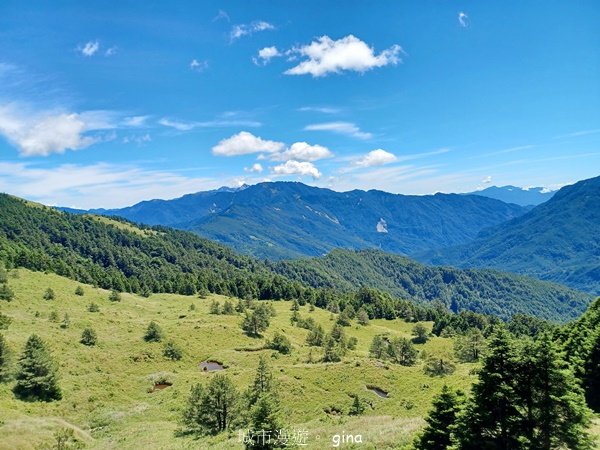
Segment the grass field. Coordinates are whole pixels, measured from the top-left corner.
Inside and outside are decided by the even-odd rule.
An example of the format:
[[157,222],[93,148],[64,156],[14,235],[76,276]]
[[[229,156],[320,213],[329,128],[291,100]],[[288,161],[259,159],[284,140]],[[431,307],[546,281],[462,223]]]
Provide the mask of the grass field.
[[[265,340],[246,337],[239,327],[240,317],[208,314],[212,299],[223,302],[226,298],[214,296],[205,299],[165,294],[152,295],[150,299],[122,293],[122,302],[109,302],[109,292],[84,285],[85,296],[75,296],[76,282],[55,275],[20,270],[11,272],[9,284],[17,296],[11,303],[2,302],[0,310],[14,321],[3,334],[17,355],[30,334],[38,333],[49,346],[59,364],[63,399],[57,403],[25,402],[16,399],[11,391],[12,383],[0,384],[0,449],[33,449],[53,442],[56,430],[72,428],[78,438],[92,449],[173,449],[194,448],[219,449],[242,448],[237,432],[211,437],[178,437],[179,419],[192,384],[207,381],[213,374],[200,371],[199,363],[207,359],[219,360],[227,367],[225,371],[240,389],[245,389],[253,378],[259,354],[268,354],[282,396],[288,431],[308,431],[306,448],[319,449],[332,447],[332,437],[337,434],[361,434],[363,444],[340,444],[340,448],[382,449],[403,448],[422,424],[432,398],[444,383],[467,390],[474,379],[471,364],[458,364],[455,374],[444,378],[424,375],[422,361],[412,368],[382,363],[368,358],[368,348],[374,334],[384,333],[408,337],[413,325],[400,321],[375,320],[365,327],[354,325],[346,329],[347,335],[358,337],[358,346],[340,363],[308,363],[310,348],[304,344],[308,331],[290,325],[290,302],[274,302],[277,313],[264,337],[269,338],[277,329],[287,335],[295,348],[290,356],[276,355],[270,350],[258,350]],[[172,340],[182,348],[184,355],[181,361],[169,361],[162,356],[163,343],[145,343],[142,337],[151,319],[162,327],[166,340]],[[427,354],[452,353],[451,339],[434,337],[418,348]],[[353,394],[358,394],[371,405],[362,417],[347,416]],[[333,323],[331,313],[317,309],[310,313],[306,305],[299,314],[310,316],[329,330]],[[79,343],[82,330],[90,325],[98,333],[98,346],[87,347]],[[154,379],[161,376],[169,378],[173,386],[150,393]],[[389,399],[382,398],[367,389],[368,384],[389,392]],[[42,296],[49,286],[57,293],[55,300],[43,300]],[[62,329],[60,323],[65,312],[70,316],[70,328]],[[88,312],[87,305],[93,301],[99,305],[100,312]],[[58,323],[48,320],[53,310],[59,314]],[[321,349],[312,348],[315,361],[321,356]]]

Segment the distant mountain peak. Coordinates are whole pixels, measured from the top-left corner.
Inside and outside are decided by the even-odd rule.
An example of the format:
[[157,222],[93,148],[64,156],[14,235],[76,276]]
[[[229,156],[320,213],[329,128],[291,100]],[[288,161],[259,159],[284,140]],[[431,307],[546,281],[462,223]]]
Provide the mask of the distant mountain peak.
[[521,206],[536,206],[550,200],[556,191],[553,191],[545,187],[519,187],[511,185],[506,185],[504,186],[490,186],[486,188],[465,194],[466,195],[476,195],[496,199],[508,203],[517,204]]

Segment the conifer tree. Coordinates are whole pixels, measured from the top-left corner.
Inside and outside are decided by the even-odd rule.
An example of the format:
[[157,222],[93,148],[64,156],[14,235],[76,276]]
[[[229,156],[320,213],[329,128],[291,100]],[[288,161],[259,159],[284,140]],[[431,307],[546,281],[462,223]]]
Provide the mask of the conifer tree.
[[14,298],[14,293],[7,284],[0,284],[0,300],[3,300],[9,302],[13,300]]
[[16,396],[22,399],[27,399],[48,401],[61,399],[62,395],[61,390],[58,385],[58,381],[57,366],[41,338],[34,334],[29,337],[26,343],[22,354],[19,359],[16,377],[16,384],[13,389]]
[[479,373],[479,378],[472,388],[472,396],[466,407],[465,413],[461,418],[457,432],[460,450],[505,449],[518,449],[522,448],[519,438],[522,424],[520,412],[515,402],[516,395],[514,378],[518,365],[517,356],[514,343],[508,332],[503,328],[499,328],[491,337],[488,347],[488,354]]
[[77,286],[76,290],[75,291],[75,295],[79,296],[83,296],[85,294],[84,290],[82,286]]
[[369,323],[369,317],[367,312],[362,308],[360,308],[357,313],[357,320],[360,325],[367,326]]
[[80,341],[83,345],[90,346],[95,346],[97,342],[97,336],[96,332],[92,328],[88,327],[83,330],[82,335]]
[[158,324],[157,324],[153,321],[151,321],[147,328],[146,332],[144,336],[144,340],[147,342],[159,342],[162,340],[163,334],[161,329]]
[[462,393],[453,391],[445,384],[440,393],[434,399],[432,405],[432,409],[426,419],[427,425],[419,436],[415,439],[414,446],[415,450],[447,450],[453,443],[452,434],[456,426],[457,419],[463,400]]
[[51,288],[47,288],[47,289],[44,294],[43,297],[44,300],[54,300],[56,297],[54,290]]
[[325,334],[323,328],[320,324],[318,324],[312,328],[307,336],[306,341],[309,346],[316,346],[318,347],[323,346]]
[[371,358],[382,359],[387,356],[387,343],[381,335],[376,335],[373,339],[369,351]]
[[12,353],[3,335],[0,333],[0,383],[8,381],[10,378],[11,369]]

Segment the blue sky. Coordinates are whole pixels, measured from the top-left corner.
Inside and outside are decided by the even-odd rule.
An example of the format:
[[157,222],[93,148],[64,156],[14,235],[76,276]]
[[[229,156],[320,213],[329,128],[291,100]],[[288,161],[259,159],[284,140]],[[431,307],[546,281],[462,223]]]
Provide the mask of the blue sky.
[[380,1],[324,1],[118,2],[16,1],[0,2],[0,190],[43,202],[78,207],[119,207],[150,198],[173,198],[189,192],[268,180],[296,180],[337,190],[376,189],[409,194],[471,191],[491,184],[556,187],[600,174],[600,4],[596,1]]

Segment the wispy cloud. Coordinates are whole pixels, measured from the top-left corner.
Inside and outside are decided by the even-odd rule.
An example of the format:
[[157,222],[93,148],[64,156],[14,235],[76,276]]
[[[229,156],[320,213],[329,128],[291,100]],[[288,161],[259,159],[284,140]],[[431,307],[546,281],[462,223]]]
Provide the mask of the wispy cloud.
[[189,66],[191,70],[200,73],[204,72],[208,67],[208,62],[206,61],[200,61],[196,59],[194,59],[190,62]]
[[230,18],[227,12],[223,10],[220,9],[217,14],[212,20],[212,22],[216,22],[220,20],[225,20],[228,22],[230,22]]
[[160,125],[171,128],[181,132],[190,131],[199,128],[216,128],[239,127],[258,127],[262,126],[262,122],[251,120],[225,120],[195,121],[184,121],[167,118],[161,118],[158,122]]
[[578,137],[596,134],[600,133],[600,129],[589,129],[587,130],[582,130],[560,135],[554,137],[554,139],[558,139],[567,138]]
[[260,20],[262,21],[255,21],[248,24],[242,24],[233,26],[230,32],[230,41],[232,42],[245,36],[250,36],[258,32],[269,30],[274,30],[275,26],[268,22]]
[[337,114],[341,112],[341,109],[337,108],[322,106],[306,106],[304,107],[298,108],[298,111],[305,112],[317,112],[325,114]]
[[376,55],[374,49],[353,35],[349,35],[338,40],[334,40],[325,35],[306,45],[292,48],[285,53],[289,55],[294,55],[304,58],[300,63],[284,72],[288,75],[310,75],[314,77],[321,77],[333,73],[348,71],[363,73],[372,69],[389,65],[395,65],[401,62],[400,55],[404,52],[399,45],[394,45]]
[[87,57],[90,57],[97,53],[100,48],[100,44],[97,40],[95,41],[88,41],[87,43],[79,45],[78,48],[81,54]]
[[336,133],[350,136],[355,138],[364,140],[372,138],[372,134],[368,132],[361,131],[359,127],[355,124],[350,122],[343,122],[339,121],[337,122],[329,122],[314,124],[307,125],[303,130],[312,131],[328,131]]
[[57,205],[81,208],[104,207],[111,208],[127,206],[151,198],[174,198],[192,192],[216,188],[234,181],[228,180],[198,177],[189,177],[169,171],[147,169],[130,165],[118,165],[101,163],[89,165],[66,164],[49,168],[27,163],[0,162],[0,191],[9,193],[51,205]]
[[460,25],[460,26],[465,28],[469,26],[469,18],[467,14],[463,12],[459,12],[458,15],[458,21]]

